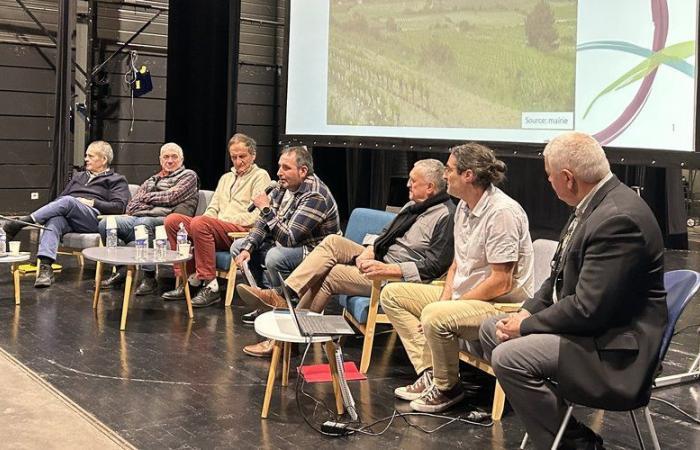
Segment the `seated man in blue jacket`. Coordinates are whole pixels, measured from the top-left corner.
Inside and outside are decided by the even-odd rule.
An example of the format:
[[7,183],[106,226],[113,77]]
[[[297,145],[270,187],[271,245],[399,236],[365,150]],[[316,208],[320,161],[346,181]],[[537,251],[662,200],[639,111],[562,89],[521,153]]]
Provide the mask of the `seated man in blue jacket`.
[[[39,261],[39,268],[34,286],[38,288],[49,287],[54,279],[51,264],[55,261],[60,240],[63,235],[70,232],[87,233],[98,233],[98,214],[123,214],[130,197],[128,185],[125,177],[114,172],[109,167],[113,158],[113,150],[106,141],[94,141],[87,147],[85,159],[85,170],[75,173],[66,187],[55,200],[33,212],[31,215],[19,219],[25,222],[41,224],[49,229],[42,233],[37,254]],[[3,225],[9,241],[24,227],[16,221]]]

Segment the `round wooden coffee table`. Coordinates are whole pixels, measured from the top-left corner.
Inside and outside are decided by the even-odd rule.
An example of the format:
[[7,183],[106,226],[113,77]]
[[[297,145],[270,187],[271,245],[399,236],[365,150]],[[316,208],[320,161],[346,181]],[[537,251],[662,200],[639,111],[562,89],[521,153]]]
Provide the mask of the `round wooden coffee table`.
[[[83,257],[93,261],[127,267],[127,271],[121,319],[120,330],[125,330],[129,304],[133,289],[133,284],[136,279],[141,267],[145,265],[170,264],[179,264],[181,269],[181,281],[184,287],[189,319],[193,319],[193,313],[185,263],[193,257],[191,255],[181,256],[177,251],[166,250],[165,257],[160,259],[156,258],[154,249],[145,249],[143,257],[137,258],[135,247],[92,247],[82,250]],[[93,308],[97,308],[100,292],[101,272],[98,268],[95,280],[96,286],[93,301]]]

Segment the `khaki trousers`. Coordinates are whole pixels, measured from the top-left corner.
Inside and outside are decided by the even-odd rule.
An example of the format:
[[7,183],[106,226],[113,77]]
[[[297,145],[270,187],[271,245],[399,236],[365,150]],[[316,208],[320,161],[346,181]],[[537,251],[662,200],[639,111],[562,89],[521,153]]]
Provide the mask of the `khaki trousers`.
[[301,300],[298,308],[319,312],[323,311],[326,305],[332,296],[338,294],[369,296],[371,292],[372,282],[362,275],[359,270],[353,263],[354,259],[362,253],[365,247],[339,235],[329,235],[314,249],[290,275],[284,282],[299,295]]
[[[479,327],[484,320],[499,313],[490,302],[475,300],[439,300],[443,287],[415,283],[391,282],[382,290],[380,298],[382,307],[398,334],[417,373],[432,368],[434,381],[440,390],[450,390],[459,380],[459,339],[474,340],[479,339]],[[423,332],[418,331],[421,324]]]

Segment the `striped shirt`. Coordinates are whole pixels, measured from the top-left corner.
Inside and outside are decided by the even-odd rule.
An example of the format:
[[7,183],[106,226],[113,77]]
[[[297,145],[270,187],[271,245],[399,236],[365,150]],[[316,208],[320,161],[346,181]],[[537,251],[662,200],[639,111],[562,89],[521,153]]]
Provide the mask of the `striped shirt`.
[[297,191],[292,194],[291,204],[283,214],[280,210],[281,204],[287,190],[278,188],[271,192],[271,212],[266,215],[261,214],[253,226],[246,240],[243,249],[250,252],[260,248],[264,241],[272,241],[284,247],[294,247],[303,246],[304,257],[327,236],[339,233],[339,216],[336,202],[328,188],[315,174],[306,178]]

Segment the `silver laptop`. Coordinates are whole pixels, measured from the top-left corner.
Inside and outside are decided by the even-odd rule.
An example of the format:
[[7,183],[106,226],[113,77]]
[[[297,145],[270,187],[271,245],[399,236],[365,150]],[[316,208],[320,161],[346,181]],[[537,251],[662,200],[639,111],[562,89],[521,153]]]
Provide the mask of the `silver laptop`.
[[287,287],[283,280],[278,275],[286,302],[294,323],[301,335],[306,337],[321,336],[355,335],[355,331],[352,328],[342,316],[338,315],[309,315],[304,311],[296,311],[291,300],[290,288]]

